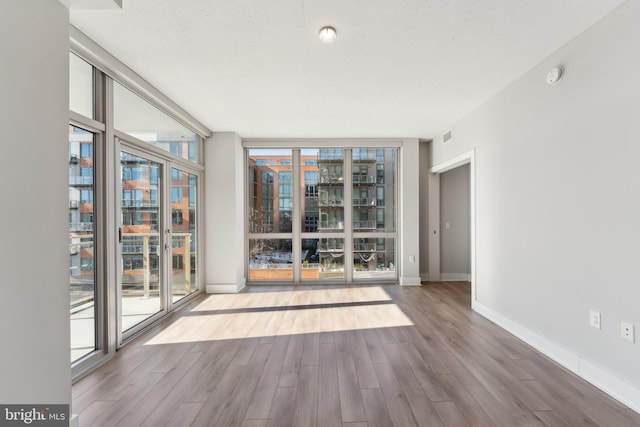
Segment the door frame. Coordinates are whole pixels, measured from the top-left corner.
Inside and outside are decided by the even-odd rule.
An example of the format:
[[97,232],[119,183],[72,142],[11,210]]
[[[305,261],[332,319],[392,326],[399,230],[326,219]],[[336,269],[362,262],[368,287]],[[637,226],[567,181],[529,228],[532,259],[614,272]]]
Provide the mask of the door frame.
[[471,300],[472,308],[475,303],[477,282],[476,273],[476,194],[475,189],[476,185],[475,170],[475,149],[462,153],[450,159],[433,166],[429,170],[428,182],[429,214],[429,281],[440,281],[440,194],[440,174],[464,165],[469,164],[470,169],[469,173],[470,211],[470,247],[471,281]]
[[[151,325],[161,320],[177,308],[191,300],[204,291],[202,279],[204,274],[202,253],[204,249],[204,232],[203,228],[204,206],[202,195],[204,182],[203,175],[204,166],[176,157],[170,153],[120,131],[114,131],[113,192],[114,219],[113,238],[115,243],[114,260],[112,265],[115,284],[114,300],[116,348],[119,348],[143,332]],[[160,267],[162,274],[160,287],[165,286],[161,291],[161,310],[128,330],[125,334],[122,330],[122,307],[121,303],[122,291],[121,273],[122,269],[122,246],[118,238],[118,231],[121,226],[121,198],[122,184],[120,155],[122,151],[159,163],[163,169],[159,175],[160,181],[158,198],[161,198],[159,226],[160,235],[159,244],[163,249],[163,260]],[[197,212],[196,217],[196,276],[194,282],[198,286],[197,290],[174,302],[171,288],[172,260],[171,211],[171,168],[197,176],[196,199]]]
[[[159,268],[160,273],[159,284],[160,310],[139,323],[124,331],[122,323],[122,274],[123,270],[122,257],[122,243],[117,236],[116,241],[116,319],[119,347],[136,335],[145,328],[163,317],[170,311],[169,300],[167,293],[169,285],[167,276],[169,259],[167,252],[167,242],[171,240],[167,232],[168,228],[167,217],[167,178],[169,165],[168,161],[152,152],[142,149],[135,144],[118,137],[116,141],[118,157],[116,162],[117,168],[121,168],[120,155],[123,152],[160,164],[161,170],[159,174],[158,198],[160,198],[158,226],[159,235],[158,240],[158,246],[163,249]],[[117,171],[116,176],[116,233],[120,232],[122,226],[121,219],[122,208],[121,204],[122,196],[122,173]]]

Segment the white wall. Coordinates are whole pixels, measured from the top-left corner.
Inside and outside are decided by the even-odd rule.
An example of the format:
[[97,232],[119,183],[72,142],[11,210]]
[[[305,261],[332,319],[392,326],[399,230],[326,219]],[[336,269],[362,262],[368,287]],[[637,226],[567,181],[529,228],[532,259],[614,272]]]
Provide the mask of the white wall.
[[[640,342],[632,344],[620,338],[620,320],[635,323],[637,339],[640,328],[640,275],[637,267],[640,256],[640,145],[638,136],[640,112],[640,57],[638,50],[640,35],[640,2],[632,1],[625,4],[527,73],[453,127],[453,141],[443,145],[441,140],[434,141],[432,164],[436,165],[475,147],[477,283],[477,304],[531,332],[548,344],[567,350],[580,363],[589,363],[635,386],[637,410],[640,406]],[[545,84],[546,70],[558,64],[566,66],[565,78],[556,87]],[[589,326],[589,309],[602,312],[602,331]]]
[[68,47],[68,10],[57,1],[21,0],[0,3],[0,51],[2,55],[2,76],[0,82],[0,126],[3,137],[3,153],[0,157],[3,208],[0,212],[3,228],[0,249],[2,294],[0,310],[0,402],[27,404],[69,404],[71,399],[69,315],[68,182]]
[[240,137],[232,132],[216,133],[204,143],[206,175],[205,189],[206,193],[205,229],[206,237],[206,282],[207,292],[238,292],[245,286],[244,249],[245,240],[244,223],[244,153]]
[[470,165],[466,164],[440,174],[440,242],[441,248],[440,253],[441,265],[440,269],[442,280],[470,280],[470,183],[469,179]]

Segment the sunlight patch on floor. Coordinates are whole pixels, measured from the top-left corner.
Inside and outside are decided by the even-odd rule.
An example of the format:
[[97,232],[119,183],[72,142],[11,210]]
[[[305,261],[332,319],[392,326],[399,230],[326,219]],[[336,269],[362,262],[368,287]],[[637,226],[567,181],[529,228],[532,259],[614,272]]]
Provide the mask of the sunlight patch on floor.
[[306,290],[302,290],[255,292],[249,292],[234,294],[219,294],[211,295],[191,311],[202,311],[267,307],[279,307],[284,306],[334,304],[356,302],[381,301],[388,301],[392,298],[380,287],[362,286],[364,287],[333,288]]
[[[353,295],[358,295],[359,301],[349,301],[348,295],[353,292],[336,289],[283,292],[251,293],[232,295],[213,295],[193,310],[194,315],[185,315],[148,340],[145,345],[181,343],[287,335],[342,331],[407,326],[413,325],[410,319],[393,303],[383,302],[377,305],[375,302],[391,300],[382,288],[363,288]],[[226,310],[235,310],[231,313],[196,314],[197,310]],[[311,295],[320,295],[326,292],[329,294],[315,298],[313,304],[305,299]],[[250,311],[257,306],[261,308],[273,306],[274,310],[264,309],[257,311]],[[221,308],[220,301],[210,302],[220,296],[226,301]],[[247,308],[246,312],[236,310],[243,307]],[[340,304],[335,307],[326,307],[331,304]],[[372,304],[358,305],[365,302],[373,302]],[[301,309],[299,305],[311,305]],[[333,294],[336,298],[326,298]],[[226,298],[228,297],[247,297],[245,298]],[[322,307],[313,307],[314,303]],[[280,303],[274,304],[277,299]]]

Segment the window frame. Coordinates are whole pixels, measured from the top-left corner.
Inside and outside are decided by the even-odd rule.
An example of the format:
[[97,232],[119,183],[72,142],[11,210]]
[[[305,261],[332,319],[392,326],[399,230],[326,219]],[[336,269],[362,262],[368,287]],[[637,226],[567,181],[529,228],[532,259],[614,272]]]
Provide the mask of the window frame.
[[[160,156],[170,155],[172,164],[183,170],[195,173],[198,178],[197,198],[198,202],[197,227],[197,240],[199,247],[196,255],[198,268],[197,278],[199,291],[189,297],[194,297],[204,290],[204,230],[202,224],[204,216],[204,163],[203,147],[204,139],[213,135],[210,130],[163,94],[70,24],[69,29],[69,54],[74,55],[91,65],[94,75],[94,106],[91,118],[69,109],[69,124],[85,129],[95,134],[94,156],[96,160],[94,168],[94,201],[97,207],[94,211],[95,228],[96,312],[96,351],[71,364],[73,383],[109,359],[120,345],[116,328],[116,291],[106,284],[115,283],[117,272],[116,256],[114,248],[118,247],[115,214],[117,184],[116,179],[116,151],[113,142],[118,132],[113,129],[113,83],[117,81],[131,91],[196,134],[198,163],[191,159],[176,159],[164,150]],[[80,162],[80,151],[75,158],[70,158],[70,162]],[[151,153],[157,148],[142,142]],[[185,298],[178,303],[184,304],[191,298]],[[124,138],[135,143],[131,138]]]
[[[279,283],[276,281],[254,281],[250,279],[249,258],[249,241],[256,239],[292,239],[294,260],[293,266],[294,270],[292,284],[309,283],[337,283],[398,282],[400,273],[397,267],[401,245],[397,219],[399,214],[398,201],[400,190],[399,176],[400,172],[400,156],[401,140],[372,140],[368,139],[354,140],[319,140],[315,139],[297,140],[246,139],[242,141],[245,152],[245,170],[245,259],[244,266],[247,283],[254,285]],[[249,191],[249,168],[258,164],[249,159],[249,151],[255,149],[292,150],[294,161],[292,162],[294,186],[293,221],[295,225],[291,233],[259,233],[251,231],[249,219],[250,202]],[[339,155],[336,150],[344,150],[341,167],[344,179],[343,194],[344,205],[343,220],[345,224],[349,224],[349,228],[335,233],[305,232],[303,222],[306,217],[305,212],[300,212],[300,201],[305,198],[305,186],[301,176],[302,165],[300,161],[301,154],[304,149],[335,149],[335,151],[326,151],[326,156],[329,160]],[[353,231],[352,218],[353,203],[352,198],[353,183],[352,179],[353,149],[374,149],[373,161],[377,163],[378,149],[393,149],[394,168],[393,215],[393,231],[387,231],[374,229],[370,231]],[[316,238],[343,238],[350,255],[345,254],[345,272],[344,279],[336,280],[321,280],[317,281],[301,280],[301,268],[296,261],[302,240]],[[394,263],[393,277],[375,278],[368,279],[354,278],[352,249],[354,238],[394,238]],[[322,175],[318,170],[320,181]],[[379,184],[374,181],[374,186]]]

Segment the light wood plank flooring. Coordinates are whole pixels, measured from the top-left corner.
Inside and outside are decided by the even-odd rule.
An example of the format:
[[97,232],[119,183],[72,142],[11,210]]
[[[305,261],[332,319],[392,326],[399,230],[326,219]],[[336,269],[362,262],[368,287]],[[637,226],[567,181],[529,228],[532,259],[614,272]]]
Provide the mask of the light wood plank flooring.
[[393,285],[345,287],[314,286],[290,287],[252,287],[238,295],[203,295],[159,325],[120,350],[113,359],[73,386],[73,413],[80,413],[80,426],[240,426],[245,427],[284,426],[350,427],[405,426],[640,426],[640,416],[556,364],[511,335],[470,310],[470,288],[467,282],[446,282],[406,288]]

